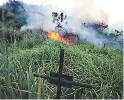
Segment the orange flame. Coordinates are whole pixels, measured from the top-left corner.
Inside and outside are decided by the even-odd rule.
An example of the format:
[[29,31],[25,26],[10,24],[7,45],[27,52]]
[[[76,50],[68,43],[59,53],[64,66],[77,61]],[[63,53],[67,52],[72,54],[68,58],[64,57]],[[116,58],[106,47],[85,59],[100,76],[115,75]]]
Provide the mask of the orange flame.
[[56,40],[66,44],[71,44],[73,42],[70,40],[65,38],[58,33],[56,32],[47,32],[47,35],[49,39]]

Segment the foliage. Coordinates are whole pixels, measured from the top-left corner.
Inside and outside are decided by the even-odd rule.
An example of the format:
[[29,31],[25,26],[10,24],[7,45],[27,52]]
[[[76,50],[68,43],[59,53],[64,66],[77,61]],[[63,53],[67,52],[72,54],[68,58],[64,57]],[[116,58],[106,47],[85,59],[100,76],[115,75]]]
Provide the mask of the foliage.
[[[9,99],[34,99],[40,96],[37,91],[41,91],[41,95],[40,93],[41,98],[55,98],[56,91],[56,87],[45,80],[39,82],[38,79],[33,76],[33,72],[45,74],[49,74],[50,71],[57,72],[58,70],[59,62],[58,64],[59,58],[60,48],[64,48],[65,50],[64,68],[63,73],[68,74],[74,76],[74,80],[83,83],[88,83],[95,84],[96,88],[92,90],[82,88],[74,87],[72,89],[62,88],[62,98],[78,98],[87,99],[91,98],[102,99],[122,99],[123,77],[123,60],[122,53],[118,51],[114,50],[110,48],[100,48],[90,44],[86,43],[82,43],[74,45],[66,45],[56,41],[50,40],[46,40],[44,36],[44,30],[39,29],[20,31],[20,27],[24,24],[25,20],[20,20],[20,15],[14,12],[10,12],[6,9],[4,9],[4,15],[1,7],[0,10],[0,98]],[[14,5],[11,2],[10,5]],[[36,89],[39,87],[40,89]]]
[[5,23],[4,24],[8,27],[12,27],[13,26],[15,28],[20,29],[22,26],[28,24],[26,23],[27,15],[25,14],[25,10],[23,6],[24,4],[22,2],[13,0],[9,0],[8,2],[0,7],[0,23],[1,21]]
[[[65,45],[59,42],[50,40],[46,40],[42,39],[43,40],[36,40],[38,41],[33,40],[33,43],[31,40],[26,43],[21,42],[12,44],[6,44],[1,42],[0,45],[0,82],[1,86],[0,91],[0,97],[2,98],[11,99],[9,98],[18,99],[27,98],[31,99],[36,98],[38,94],[37,93],[38,83],[37,78],[33,77],[34,72],[38,73],[47,74],[51,71],[57,72],[59,64],[58,62],[59,60],[59,56],[60,48],[64,48],[65,49],[65,53],[64,68],[63,73],[66,74],[72,75],[74,76],[74,80],[83,83],[88,83],[95,84],[96,88],[92,90],[87,89],[83,89],[83,90],[77,87],[73,87],[73,89],[69,89],[63,88],[62,91],[63,91],[62,98],[78,98],[89,99],[87,98],[108,99],[112,98],[114,99],[118,99],[122,98],[122,86],[123,82],[122,80],[123,76],[122,71],[123,67],[123,63],[122,53],[119,52],[111,49],[112,48],[99,48],[87,43],[74,45]],[[56,87],[52,85],[48,82],[45,79],[43,82],[42,80],[41,93],[41,98],[55,98],[56,91]],[[79,90],[82,90],[82,95],[78,96],[75,94],[79,92]]]

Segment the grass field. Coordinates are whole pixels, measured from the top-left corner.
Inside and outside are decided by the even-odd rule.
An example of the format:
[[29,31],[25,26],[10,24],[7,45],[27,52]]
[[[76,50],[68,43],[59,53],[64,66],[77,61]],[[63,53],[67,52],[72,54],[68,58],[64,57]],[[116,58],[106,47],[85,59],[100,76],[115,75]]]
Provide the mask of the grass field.
[[88,98],[107,99],[111,98],[116,99],[121,99],[122,97],[123,81],[123,56],[121,52],[114,50],[110,48],[99,48],[91,44],[85,43],[74,45],[66,45],[61,43],[57,41],[44,39],[35,40],[29,39],[31,40],[19,42],[15,41],[13,42],[15,43],[8,43],[3,40],[1,40],[0,45],[0,98],[8,99],[12,98],[13,99],[18,99],[26,98],[30,99],[39,98],[55,98],[56,94],[56,87],[45,80],[35,78],[32,73],[41,73],[47,75],[52,71],[55,72],[59,71],[58,70],[59,62],[59,58],[60,48],[61,48],[65,49],[65,53],[64,66],[63,73],[69,75],[73,75],[74,77],[74,81],[76,81],[82,83],[88,83],[93,84],[97,87],[96,88],[91,90],[82,88],[74,87],[72,89],[62,88],[62,98],[75,98],[90,99]]
[[92,99],[122,99],[123,83],[123,56],[122,52],[115,50],[111,48],[100,48],[88,43],[82,43],[74,45],[67,45],[53,40],[49,40],[44,37],[42,30],[35,30],[21,31],[17,28],[18,24],[20,25],[19,19],[15,18],[18,16],[12,16],[11,21],[5,20],[3,12],[1,8],[0,16],[2,19],[0,22],[0,99],[35,99],[39,98],[43,99],[56,98],[56,86],[51,84],[46,80],[41,79],[33,77],[33,73],[37,73],[47,75],[51,72],[57,72],[59,65],[59,55],[61,47],[65,50],[64,67],[63,72],[65,74],[74,76],[74,81],[82,83],[93,84],[96,86],[93,90],[78,87],[74,87],[71,89],[66,88],[62,88],[62,94],[61,98]]

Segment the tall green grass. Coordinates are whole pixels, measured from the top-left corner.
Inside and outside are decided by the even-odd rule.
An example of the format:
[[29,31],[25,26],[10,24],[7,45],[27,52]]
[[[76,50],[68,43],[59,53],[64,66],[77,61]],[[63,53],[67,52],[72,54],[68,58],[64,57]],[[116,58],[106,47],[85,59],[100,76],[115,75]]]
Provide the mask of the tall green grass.
[[[95,84],[96,88],[92,90],[76,87],[71,88],[73,89],[62,88],[62,94],[61,98],[71,98],[90,99],[94,98],[99,99],[110,99],[108,98],[117,99],[122,99],[123,77],[123,57],[121,52],[114,50],[110,48],[99,48],[93,45],[86,43],[74,45],[66,45],[56,41],[48,40],[44,39],[43,30],[28,30],[22,32],[16,28],[16,24],[13,19],[5,24],[4,18],[4,14],[2,14],[2,22],[0,22],[0,98],[9,99],[27,99],[43,98],[41,99],[48,98],[55,98],[56,94],[56,87],[45,80],[41,80],[41,81],[33,76],[34,72],[43,74],[48,75],[51,71],[56,72],[58,71],[59,61],[59,57],[60,49],[63,48],[65,49],[65,53],[64,66],[63,73],[74,76],[74,81],[84,83],[88,83]],[[18,37],[24,38],[18,42]]]
[[[95,84],[96,88],[92,90],[82,88],[74,87],[72,89],[62,88],[62,98],[75,98],[90,99],[88,98],[107,99],[111,98],[114,99],[121,99],[122,97],[123,71],[122,72],[123,66],[123,59],[122,55],[119,51],[113,50],[110,48],[99,48],[90,44],[87,43],[74,45],[66,45],[56,41],[43,39],[41,40],[30,40],[26,42],[15,42],[12,44],[8,44],[8,45],[3,42],[0,42],[0,98],[10,99],[27,98],[32,99],[37,98],[38,93],[37,90],[39,86],[38,83],[39,83],[38,79],[33,76],[34,72],[42,74],[48,75],[51,71],[56,72],[58,71],[59,62],[59,58],[60,48],[64,48],[65,49],[65,53],[64,66],[63,73],[66,74],[74,76],[74,81],[77,81],[83,83],[88,83]],[[55,98],[56,91],[56,87],[45,80],[44,80],[39,84],[43,84],[41,86],[41,92],[40,96],[42,99],[45,98]],[[77,93],[81,92],[79,91],[82,91],[79,96]]]

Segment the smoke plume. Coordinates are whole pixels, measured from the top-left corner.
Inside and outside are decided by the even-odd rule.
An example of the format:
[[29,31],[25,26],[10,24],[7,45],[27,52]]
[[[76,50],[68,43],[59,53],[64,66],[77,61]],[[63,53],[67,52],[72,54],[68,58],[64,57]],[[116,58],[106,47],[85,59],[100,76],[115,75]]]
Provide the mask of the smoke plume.
[[[20,0],[22,1],[26,3],[26,4],[23,5],[25,12],[28,16],[27,21],[28,25],[26,25],[22,26],[21,30],[39,28],[41,28],[48,31],[56,31],[56,24],[58,23],[53,23],[52,11],[53,12],[57,12],[59,15],[62,11],[67,17],[62,24],[62,27],[68,31],[72,30],[72,28],[75,32],[75,33],[79,35],[80,39],[84,41],[85,40],[98,46],[102,46],[105,44],[111,45],[111,41],[116,41],[115,45],[116,44],[120,46],[117,46],[117,49],[121,49],[120,45],[117,40],[119,39],[117,38],[115,39],[114,37],[110,38],[109,34],[114,33],[115,28],[116,29],[120,31],[120,30],[124,30],[123,28],[124,20],[124,12],[122,11],[124,7],[123,4],[123,0],[46,0],[39,0],[34,2],[31,0]],[[105,31],[102,31],[102,32],[93,28],[95,25],[95,23],[103,23],[109,26],[108,27]],[[83,22],[88,23],[92,23],[92,25],[87,24],[89,28],[83,26],[82,24]],[[64,34],[64,30],[61,30],[60,34]],[[101,33],[102,35],[102,36],[100,35]],[[120,38],[119,41],[121,41]],[[104,35],[107,34],[106,36]],[[115,40],[112,39],[114,38]]]

